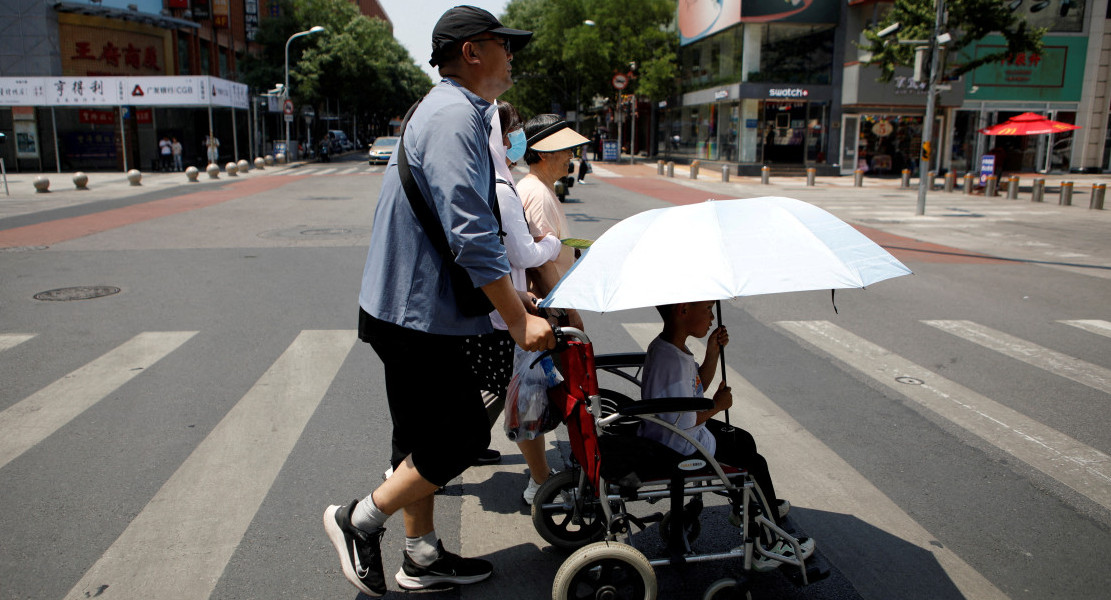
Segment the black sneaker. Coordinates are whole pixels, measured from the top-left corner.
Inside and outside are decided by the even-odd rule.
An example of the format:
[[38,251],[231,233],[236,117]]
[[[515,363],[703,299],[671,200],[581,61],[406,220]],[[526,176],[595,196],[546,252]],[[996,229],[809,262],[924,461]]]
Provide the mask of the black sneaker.
[[362,531],[351,524],[351,515],[359,500],[355,500],[348,506],[329,506],[324,513],[323,520],[326,533],[338,552],[345,577],[363,593],[375,597],[382,596],[387,590],[381,556],[380,545],[385,528],[379,528],[373,532]]
[[465,558],[446,551],[440,541],[438,541],[439,558],[428,566],[418,566],[405,551],[402,566],[394,578],[402,588],[409,590],[423,589],[438,584],[467,584],[479,582],[489,577],[493,571],[492,563],[481,559]]
[[475,465],[487,465],[500,463],[501,459],[501,454],[499,451],[489,448],[488,448],[481,451],[475,460]]

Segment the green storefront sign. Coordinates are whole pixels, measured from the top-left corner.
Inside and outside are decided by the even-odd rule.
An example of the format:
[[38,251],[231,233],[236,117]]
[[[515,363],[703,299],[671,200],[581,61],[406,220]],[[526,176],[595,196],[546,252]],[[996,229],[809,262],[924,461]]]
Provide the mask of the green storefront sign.
[[[966,101],[1025,101],[1048,102],[1079,102],[1083,80],[1087,46],[1087,40],[1082,37],[1044,36],[1044,47],[1041,53],[1022,53],[1010,56],[1007,60],[983,66],[966,75]],[[975,57],[996,53],[1007,48],[1002,36],[988,36],[974,46]]]

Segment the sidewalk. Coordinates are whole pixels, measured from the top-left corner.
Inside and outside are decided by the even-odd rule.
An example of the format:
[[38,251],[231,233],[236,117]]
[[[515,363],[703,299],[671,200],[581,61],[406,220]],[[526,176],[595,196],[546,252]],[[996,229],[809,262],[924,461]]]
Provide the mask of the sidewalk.
[[[657,175],[656,164],[617,165],[606,163],[592,163],[595,172],[591,176],[621,187],[623,178],[654,181],[661,187],[675,185],[707,192],[707,197],[740,198],[767,196],[786,196],[812,203],[861,228],[870,228],[911,239],[959,250],[950,256],[960,256],[962,252],[999,257],[1008,262],[1038,264],[1111,280],[1111,211],[1088,209],[1092,183],[1111,183],[1111,175],[1069,174],[1066,179],[1047,178],[1047,190],[1044,203],[1030,202],[1033,174],[1019,174],[1023,184],[1019,198],[1011,201],[1004,196],[965,195],[959,186],[950,194],[939,188],[927,193],[925,215],[915,216],[918,196],[917,180],[912,180],[910,189],[900,189],[900,179],[864,179],[862,187],[854,187],[854,177],[818,177],[814,187],[807,186],[805,177],[772,177],[768,185],[762,184],[759,177],[731,177],[730,183],[721,183],[721,173],[701,172],[698,180],[690,180],[688,169],[676,166],[674,179]],[[1074,193],[1071,206],[1059,206],[1057,187],[1064,180],[1074,181]]]
[[[166,190],[185,185],[191,191],[199,191],[215,185],[274,173],[301,166],[300,161],[286,165],[275,165],[260,171],[252,166],[249,172],[231,177],[222,168],[218,179],[211,179],[204,171],[200,172],[197,183],[189,182],[184,172],[166,173],[142,173],[141,186],[131,186],[124,172],[88,172],[87,190],[78,190],[73,182],[73,172],[28,173],[7,173],[8,195],[4,194],[3,185],[0,181],[0,218],[9,217],[105,200],[127,198],[154,191]],[[38,193],[32,184],[39,176],[44,176],[50,180],[49,193]]]

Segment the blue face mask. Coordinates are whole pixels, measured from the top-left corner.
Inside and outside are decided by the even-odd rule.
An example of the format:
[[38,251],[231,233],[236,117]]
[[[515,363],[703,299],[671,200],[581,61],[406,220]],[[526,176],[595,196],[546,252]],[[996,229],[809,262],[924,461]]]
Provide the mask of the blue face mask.
[[518,162],[525,154],[527,147],[527,140],[522,128],[509,133],[508,138],[510,145],[506,151],[506,155],[509,161],[514,162]]

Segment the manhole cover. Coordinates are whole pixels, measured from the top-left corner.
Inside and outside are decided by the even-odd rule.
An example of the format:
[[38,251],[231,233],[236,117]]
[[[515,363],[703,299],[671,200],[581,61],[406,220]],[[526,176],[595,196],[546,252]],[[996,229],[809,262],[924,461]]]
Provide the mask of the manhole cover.
[[287,240],[298,239],[303,240],[308,239],[319,240],[334,239],[338,240],[364,237],[370,234],[370,228],[353,227],[301,225],[284,229],[268,231],[258,234],[261,238]]
[[76,286],[72,287],[60,288],[39,293],[34,295],[35,299],[43,301],[68,301],[92,299],[116,294],[120,292],[121,288],[110,286]]
[[903,384],[912,385],[923,385],[924,381],[917,378],[906,376],[895,377],[896,381]]

